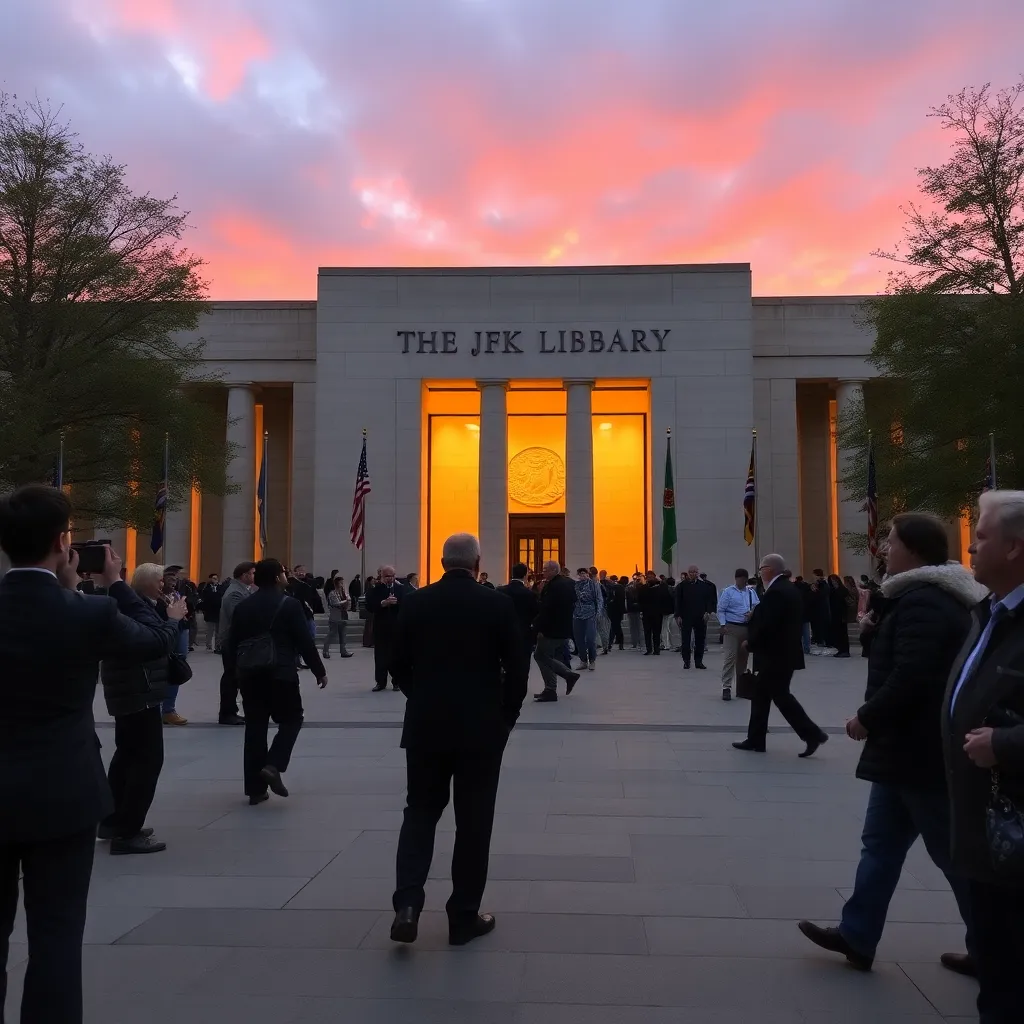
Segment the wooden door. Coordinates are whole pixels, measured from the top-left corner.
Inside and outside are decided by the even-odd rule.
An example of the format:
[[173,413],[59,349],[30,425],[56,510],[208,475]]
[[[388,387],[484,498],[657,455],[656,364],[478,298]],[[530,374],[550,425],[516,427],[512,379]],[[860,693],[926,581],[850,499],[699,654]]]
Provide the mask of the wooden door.
[[512,514],[509,518],[509,570],[517,562],[524,562],[532,572],[539,575],[545,561],[552,560],[564,565],[565,551],[565,514],[530,515]]

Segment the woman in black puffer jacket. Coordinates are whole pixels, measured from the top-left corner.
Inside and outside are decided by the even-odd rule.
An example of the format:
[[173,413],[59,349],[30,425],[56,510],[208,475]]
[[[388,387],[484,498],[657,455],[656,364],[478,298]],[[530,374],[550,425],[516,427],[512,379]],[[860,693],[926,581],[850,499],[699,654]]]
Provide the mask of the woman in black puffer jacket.
[[884,602],[871,640],[865,702],[846,726],[849,737],[866,743],[855,774],[872,784],[863,829],[861,854],[852,896],[845,904],[839,928],[823,928],[806,921],[799,922],[800,931],[821,947],[844,954],[855,967],[870,969],[907,853],[919,835],[936,866],[946,874],[967,926],[968,955],[943,953],[942,964],[961,973],[972,973],[971,936],[965,886],[951,870],[949,801],[946,790],[941,731],[941,713],[948,676],[970,626],[970,609],[987,593],[961,564],[948,562],[948,542],[944,523],[929,515],[908,513],[895,516],[888,541],[888,576],[881,589]]
[[[168,681],[169,658],[147,663],[108,658],[101,663],[100,673],[107,710],[115,720],[115,749],[108,771],[108,781],[114,798],[115,810],[100,825],[99,838],[111,840],[110,854],[138,854],[161,852],[167,845],[153,838],[152,830],[143,827],[153,799],[163,762],[163,727],[161,707]],[[166,607],[161,597],[163,566],[146,562],[135,569],[130,586],[143,598],[143,603],[124,607],[120,610],[139,621],[155,625],[166,619]]]

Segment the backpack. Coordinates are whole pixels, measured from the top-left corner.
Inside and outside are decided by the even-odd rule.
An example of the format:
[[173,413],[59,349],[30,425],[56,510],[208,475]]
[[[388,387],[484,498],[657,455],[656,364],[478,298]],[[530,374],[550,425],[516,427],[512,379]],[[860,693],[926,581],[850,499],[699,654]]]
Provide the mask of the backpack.
[[287,598],[283,598],[275,610],[270,623],[266,631],[240,642],[236,650],[236,671],[239,677],[265,673],[275,668],[278,663],[276,645],[272,635],[272,629],[281,608]]

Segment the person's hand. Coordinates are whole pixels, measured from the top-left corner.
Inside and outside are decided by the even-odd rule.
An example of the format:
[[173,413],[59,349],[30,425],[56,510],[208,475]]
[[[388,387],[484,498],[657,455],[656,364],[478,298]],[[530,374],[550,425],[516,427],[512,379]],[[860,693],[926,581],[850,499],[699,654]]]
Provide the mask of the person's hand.
[[749,612],[744,613],[744,620],[749,622],[751,620],[753,612],[751,611],[747,611]]
[[989,727],[982,727],[970,731],[965,738],[964,751],[974,764],[982,768],[993,768],[997,763],[992,744],[993,729]]
[[187,611],[187,606],[184,597],[177,595],[173,595],[168,602],[166,610],[168,620],[178,622],[185,618]]
[[122,559],[115,553],[109,545],[105,545],[105,555],[104,568],[100,578],[101,585],[108,588],[115,583],[121,580]]
[[328,679],[326,675],[319,677],[316,681],[317,685],[321,690],[327,687]]
[[868,731],[863,725],[858,717],[855,716],[847,720],[846,727],[847,735],[853,740],[861,742],[868,738]]
[[77,569],[79,562],[79,552],[73,548],[68,549],[68,560],[58,569],[57,576],[61,585],[67,589],[76,590],[81,580],[78,574]]

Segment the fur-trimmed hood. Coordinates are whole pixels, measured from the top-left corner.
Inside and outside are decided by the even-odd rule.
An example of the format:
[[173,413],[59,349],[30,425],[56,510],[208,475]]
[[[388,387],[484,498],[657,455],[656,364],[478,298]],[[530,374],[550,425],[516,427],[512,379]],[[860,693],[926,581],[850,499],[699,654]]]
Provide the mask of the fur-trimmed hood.
[[986,597],[988,590],[976,581],[973,575],[959,562],[950,561],[940,566],[926,566],[890,576],[885,579],[881,586],[882,595],[888,599],[897,598],[912,587],[927,585],[936,586],[950,594],[966,607],[971,608]]

